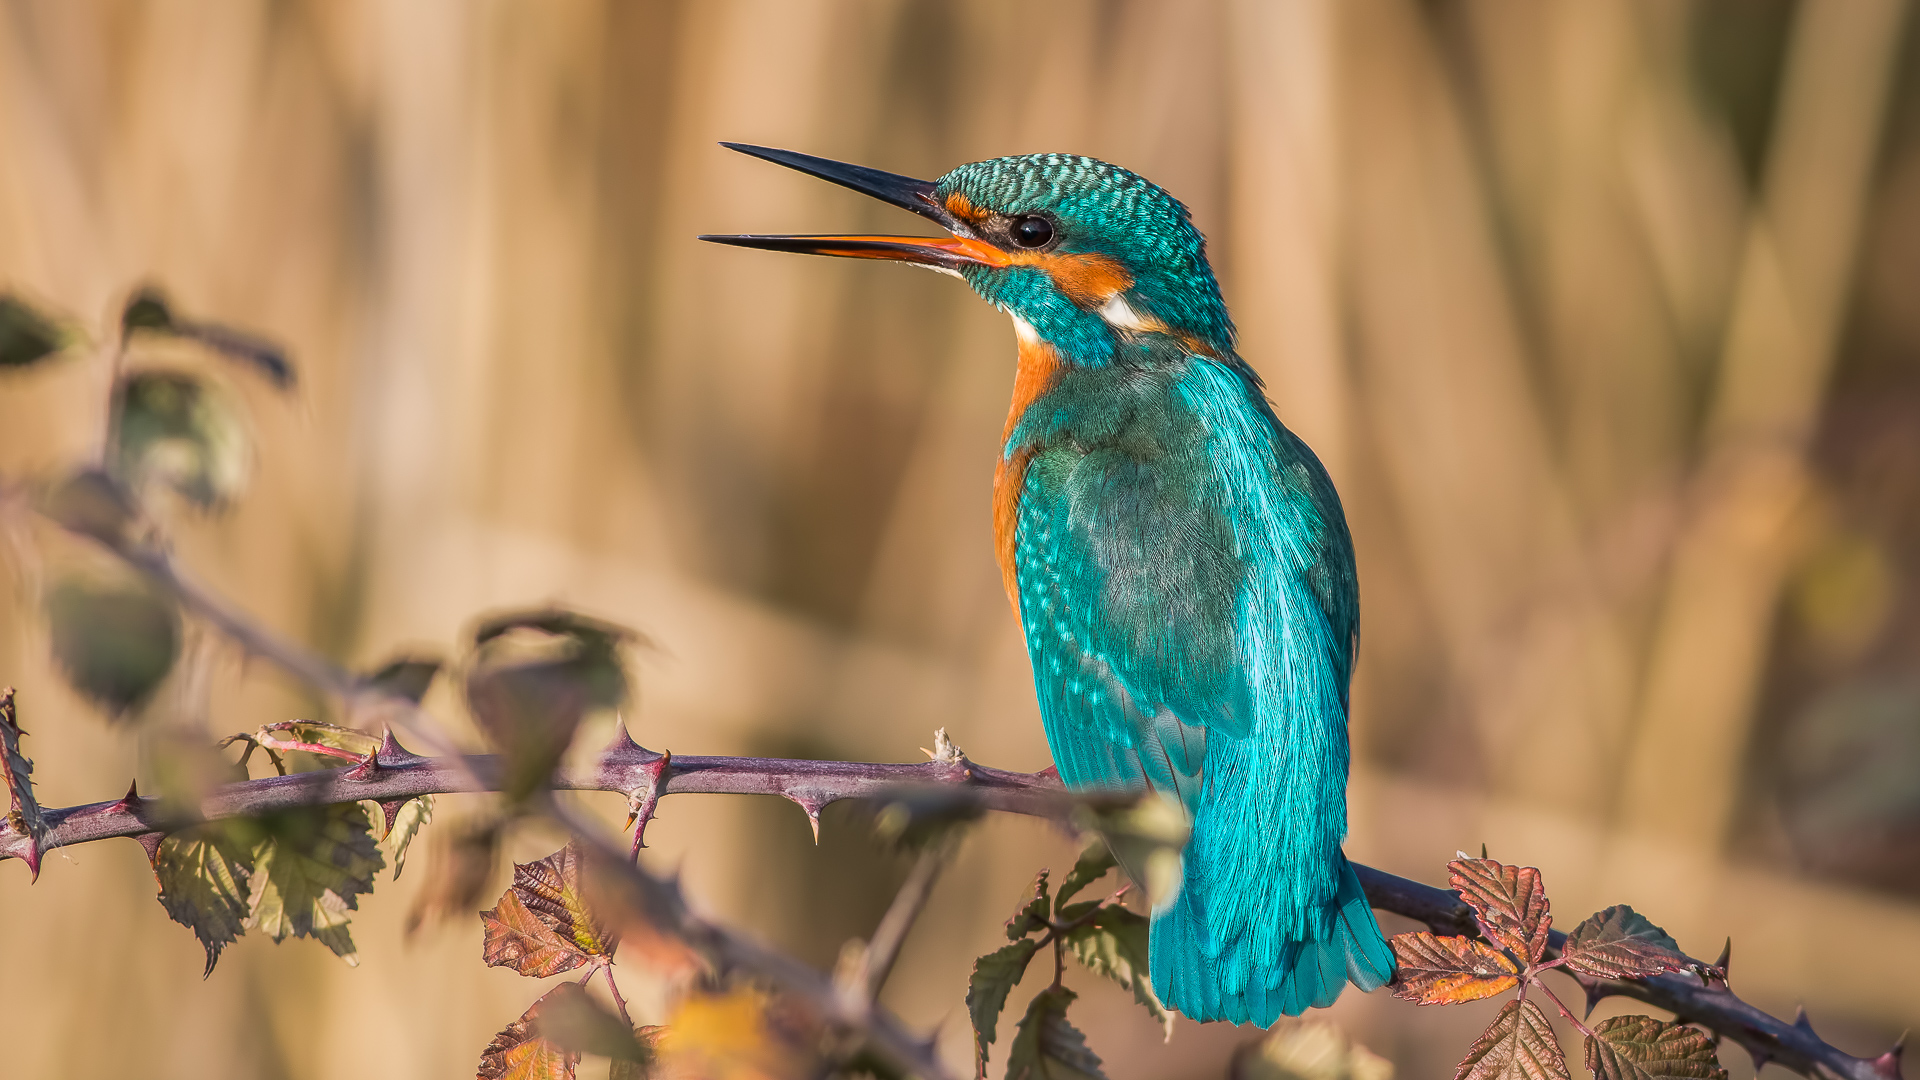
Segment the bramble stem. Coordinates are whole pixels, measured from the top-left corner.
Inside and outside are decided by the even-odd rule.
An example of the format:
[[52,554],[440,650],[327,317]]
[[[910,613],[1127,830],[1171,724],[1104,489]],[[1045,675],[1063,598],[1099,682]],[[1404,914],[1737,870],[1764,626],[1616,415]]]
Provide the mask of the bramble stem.
[[1529,986],[1536,987],[1549,998],[1564,1017],[1580,1031],[1582,1035],[1590,1039],[1595,1038],[1594,1034],[1579,1018],[1575,1016],[1543,981],[1531,978],[1526,981]]

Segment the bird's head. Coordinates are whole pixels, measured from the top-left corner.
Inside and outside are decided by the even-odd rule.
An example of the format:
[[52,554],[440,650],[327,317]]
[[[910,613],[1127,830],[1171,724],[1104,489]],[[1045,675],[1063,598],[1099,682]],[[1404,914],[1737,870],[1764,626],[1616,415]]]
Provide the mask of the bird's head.
[[1071,363],[1098,364],[1111,360],[1122,341],[1144,334],[1167,334],[1194,351],[1225,357],[1233,352],[1234,332],[1205,253],[1205,242],[1182,203],[1138,174],[1092,158],[1057,153],[1004,157],[960,166],[932,182],[792,152],[730,143],[729,147],[857,190],[931,219],[949,231],[946,237],[823,235],[730,235],[701,237],[714,242],[795,252],[902,261],[962,277],[984,298],[1014,316],[1019,333],[1035,335]]

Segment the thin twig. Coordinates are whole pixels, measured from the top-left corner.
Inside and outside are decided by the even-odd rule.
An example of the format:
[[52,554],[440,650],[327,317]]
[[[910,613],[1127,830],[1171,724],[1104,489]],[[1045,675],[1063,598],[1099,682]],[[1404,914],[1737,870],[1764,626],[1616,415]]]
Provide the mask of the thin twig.
[[933,886],[946,863],[948,852],[938,845],[923,849],[861,954],[859,985],[855,988],[869,1002],[875,1000],[891,972],[906,937],[931,896]]

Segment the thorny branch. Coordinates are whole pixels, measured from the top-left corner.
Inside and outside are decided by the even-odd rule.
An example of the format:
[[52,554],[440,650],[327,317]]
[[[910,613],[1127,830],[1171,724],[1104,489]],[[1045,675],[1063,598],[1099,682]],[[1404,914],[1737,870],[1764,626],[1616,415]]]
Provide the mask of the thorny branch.
[[[277,637],[180,572],[164,549],[129,541],[124,534],[59,524],[93,539],[166,589],[247,651],[350,703],[374,698],[398,706],[389,712],[439,756],[423,758],[404,749],[389,731],[380,750],[351,767],[262,778],[220,786],[200,802],[198,817],[168,817],[158,801],[132,791],[120,800],[44,810],[48,848],[116,837],[152,837],[205,820],[365,799],[385,801],[429,794],[496,790],[504,770],[496,755],[463,755],[426,712],[291,642]],[[816,827],[821,808],[844,799],[882,797],[910,785],[942,785],[961,790],[983,807],[1062,820],[1073,805],[1052,771],[1028,774],[977,766],[955,751],[915,765],[729,757],[672,757],[634,744],[623,725],[587,769],[557,775],[556,788],[618,792],[628,795],[642,831],[659,797],[685,793],[768,794],[787,798],[802,808]],[[641,869],[576,813],[548,797],[545,810],[574,831],[608,869],[631,908],[724,966],[754,972],[808,999],[824,1015],[862,1034],[896,1063],[929,1080],[946,1076],[927,1042],[917,1040],[868,997],[840,994],[830,979],[789,957],[766,949],[692,913],[676,884]],[[1691,975],[1669,974],[1643,980],[1600,980],[1562,970],[1585,991],[1588,1007],[1611,995],[1638,999],[1744,1046],[1759,1065],[1771,1061],[1806,1076],[1842,1080],[1900,1080],[1901,1045],[1873,1059],[1852,1056],[1817,1037],[1803,1013],[1790,1024],[1741,1001],[1724,981],[1703,985]],[[1355,863],[1356,872],[1373,907],[1425,923],[1435,934],[1480,936],[1471,910],[1455,891],[1437,888]],[[26,856],[35,838],[0,819],[0,860]],[[1566,935],[1553,931],[1547,956],[1557,957]]]

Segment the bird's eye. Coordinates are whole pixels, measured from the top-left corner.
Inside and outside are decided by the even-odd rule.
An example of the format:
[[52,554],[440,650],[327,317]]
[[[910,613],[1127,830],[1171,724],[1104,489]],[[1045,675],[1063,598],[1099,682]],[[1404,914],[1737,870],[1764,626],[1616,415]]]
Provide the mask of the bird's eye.
[[1014,220],[1010,230],[1011,239],[1018,245],[1025,248],[1036,248],[1043,247],[1053,239],[1054,231],[1052,223],[1044,217],[1036,215],[1028,215]]

